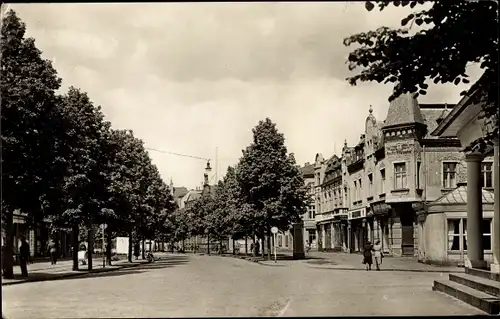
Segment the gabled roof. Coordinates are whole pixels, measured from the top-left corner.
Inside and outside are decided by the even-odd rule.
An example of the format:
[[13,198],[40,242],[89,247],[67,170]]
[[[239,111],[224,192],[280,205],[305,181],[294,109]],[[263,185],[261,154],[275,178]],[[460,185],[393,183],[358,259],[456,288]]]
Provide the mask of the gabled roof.
[[185,202],[187,202],[195,200],[201,197],[201,191],[195,190],[191,190],[185,195],[186,197]]
[[423,138],[430,139],[434,139],[439,138],[432,135],[431,134],[438,126],[440,120],[442,120],[450,113],[451,109],[434,108],[427,108],[421,110],[422,115],[424,120],[424,122],[427,126],[427,133],[425,137]]
[[[432,205],[467,205],[467,185],[462,184],[452,191],[440,197],[430,204]],[[494,204],[494,197],[493,192],[487,190],[483,188],[482,191],[482,204]]]
[[300,168],[302,175],[305,177],[310,176],[308,177],[313,177],[314,175],[314,165],[312,164],[307,163],[302,167]]
[[173,193],[174,198],[181,198],[185,196],[188,192],[187,188],[183,187],[174,187],[174,195]]

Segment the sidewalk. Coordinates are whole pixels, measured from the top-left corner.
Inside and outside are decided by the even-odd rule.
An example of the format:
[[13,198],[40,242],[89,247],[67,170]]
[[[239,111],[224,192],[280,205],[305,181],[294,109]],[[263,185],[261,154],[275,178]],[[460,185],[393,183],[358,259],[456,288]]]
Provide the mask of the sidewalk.
[[[310,252],[309,257],[321,258],[321,260],[309,260],[305,262],[312,268],[318,268],[344,270],[366,270],[366,266],[362,262],[362,254],[352,254],[337,252]],[[386,257],[382,259],[381,271],[400,271],[423,272],[429,272],[464,273],[464,268],[453,266],[441,266],[419,263],[415,258],[409,257]],[[373,264],[372,269],[377,268]]]
[[103,269],[102,260],[93,260],[93,267],[92,272],[88,272],[88,265],[79,265],[79,271],[73,271],[72,268],[73,262],[67,260],[59,262],[55,265],[51,265],[50,262],[46,263],[37,263],[28,265],[28,277],[26,278],[21,276],[20,266],[14,266],[14,279],[6,279],[2,278],[2,286],[32,282],[41,281],[56,280],[86,275],[90,273],[99,273],[112,271],[120,269],[138,266],[147,262],[143,260],[134,261],[130,263],[126,260],[112,261],[113,266],[106,265]]

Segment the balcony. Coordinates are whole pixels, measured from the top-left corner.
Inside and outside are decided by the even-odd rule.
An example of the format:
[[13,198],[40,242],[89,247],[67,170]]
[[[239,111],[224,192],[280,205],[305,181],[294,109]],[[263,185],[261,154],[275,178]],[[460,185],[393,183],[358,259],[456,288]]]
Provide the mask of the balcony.
[[365,160],[363,159],[365,158],[361,158],[352,163],[347,166],[347,169],[349,173],[352,173],[360,170],[363,169]]

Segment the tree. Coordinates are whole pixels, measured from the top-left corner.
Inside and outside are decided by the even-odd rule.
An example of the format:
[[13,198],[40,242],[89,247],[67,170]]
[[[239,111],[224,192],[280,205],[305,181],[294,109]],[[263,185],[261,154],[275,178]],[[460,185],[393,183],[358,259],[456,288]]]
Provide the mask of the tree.
[[[59,112],[64,124],[63,150],[66,166],[65,182],[60,185],[60,196],[62,212],[53,211],[55,224],[65,224],[73,229],[73,251],[78,251],[79,246],[78,239],[79,227],[84,225],[88,232],[88,268],[92,271],[93,234],[94,224],[101,224],[113,218],[114,212],[109,206],[110,167],[109,163],[111,151],[108,139],[110,132],[110,123],[105,121],[100,107],[94,105],[90,100],[87,94],[71,86],[68,93],[63,96],[59,104]],[[73,269],[78,270],[78,260],[75,253],[73,260]]]
[[[360,47],[354,50],[348,57],[349,69],[362,68],[361,72],[347,79],[352,86],[359,81],[374,81],[394,84],[394,90],[389,101],[404,93],[413,93],[417,96],[426,94],[429,80],[438,83],[468,83],[467,66],[472,63],[479,64],[484,71],[483,76],[472,86],[469,94],[477,89],[482,93],[477,95],[472,102],[483,104],[484,117],[492,121],[494,128],[487,136],[476,141],[473,145],[483,148],[498,137],[498,7],[495,1],[435,1],[429,9],[413,12],[401,20],[402,29],[394,29],[382,26],[378,30],[355,34],[344,39],[344,45],[358,44]],[[381,11],[392,3],[396,6],[409,6],[413,8],[425,1],[368,1],[364,4],[368,11],[373,10],[376,2]],[[462,91],[462,96],[469,93]],[[411,29],[416,25],[417,30]]]
[[[292,222],[297,222],[306,209],[306,190],[301,173],[295,162],[293,154],[287,154],[284,135],[276,130],[276,125],[268,118],[260,123],[253,130],[253,143],[245,149],[238,165],[238,181],[244,197],[244,202],[251,205],[251,211],[255,212],[252,223],[254,228],[263,240],[265,232],[269,237],[271,227],[275,226],[282,230],[287,229]],[[268,249],[270,244],[268,240]]]
[[60,162],[54,155],[56,146],[54,136],[57,132],[58,120],[54,113],[55,103],[55,92],[60,86],[61,82],[50,62],[42,58],[41,51],[36,48],[34,39],[25,37],[26,26],[11,9],[2,20],[1,31],[1,106],[2,178],[2,214],[6,238],[4,257],[4,276],[11,279],[13,275],[13,242],[14,237],[13,216],[15,210],[19,210],[35,219],[41,219],[43,214],[43,201],[48,189],[60,176],[56,174],[60,170],[54,169]]

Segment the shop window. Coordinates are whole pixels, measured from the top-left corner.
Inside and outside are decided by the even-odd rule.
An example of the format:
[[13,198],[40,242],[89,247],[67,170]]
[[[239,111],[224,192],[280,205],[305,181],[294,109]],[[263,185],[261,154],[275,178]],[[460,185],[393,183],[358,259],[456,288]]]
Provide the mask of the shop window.
[[394,189],[403,189],[407,188],[407,180],[406,163],[394,163]]
[[492,169],[493,167],[492,162],[483,162],[481,166],[481,183],[483,187],[488,188],[493,188],[493,173]]
[[456,173],[457,163],[455,162],[443,162],[442,164],[443,172],[443,176],[442,187],[445,189],[451,189],[456,188]]

